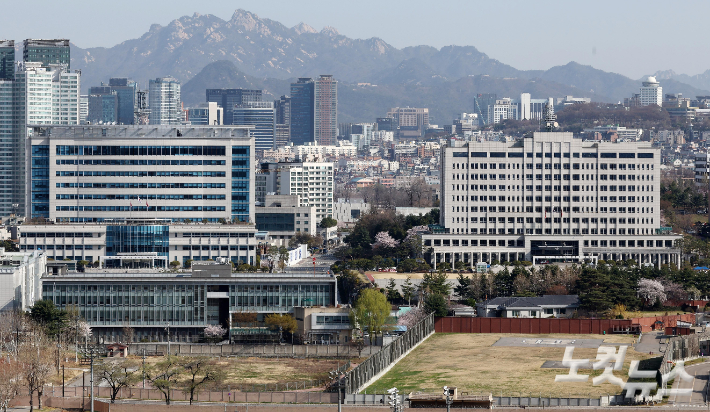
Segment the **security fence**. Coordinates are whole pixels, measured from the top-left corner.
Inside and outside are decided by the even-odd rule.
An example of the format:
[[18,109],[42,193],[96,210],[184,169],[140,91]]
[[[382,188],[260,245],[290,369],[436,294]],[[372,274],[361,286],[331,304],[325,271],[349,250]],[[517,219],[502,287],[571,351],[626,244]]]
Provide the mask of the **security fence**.
[[350,394],[357,393],[374,379],[385,372],[411,350],[429,336],[434,333],[434,314],[430,314],[414,326],[410,328],[402,335],[373,355],[368,358],[345,375],[345,393]]

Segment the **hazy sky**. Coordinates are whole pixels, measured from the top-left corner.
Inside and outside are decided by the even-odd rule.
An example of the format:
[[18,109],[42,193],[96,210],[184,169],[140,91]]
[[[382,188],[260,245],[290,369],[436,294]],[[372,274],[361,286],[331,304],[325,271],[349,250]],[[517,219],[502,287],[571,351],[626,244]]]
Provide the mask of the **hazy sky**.
[[628,1],[624,0],[556,1],[541,0],[529,1],[418,0],[398,1],[246,0],[242,1],[148,0],[46,0],[32,1],[0,0],[5,6],[0,14],[0,38],[20,40],[27,38],[68,38],[80,47],[111,46],[128,39],[139,37],[154,23],[165,25],[182,15],[212,14],[228,21],[236,8],[242,8],[290,27],[304,21],[318,30],[331,25],[348,37],[361,38],[379,37],[398,48],[422,44],[438,47],[449,45],[472,45],[494,58],[519,69],[544,69],[574,61],[608,71],[620,73],[635,79],[658,70],[672,69],[678,73],[699,74],[710,68],[710,46],[705,38],[710,11],[710,1]]

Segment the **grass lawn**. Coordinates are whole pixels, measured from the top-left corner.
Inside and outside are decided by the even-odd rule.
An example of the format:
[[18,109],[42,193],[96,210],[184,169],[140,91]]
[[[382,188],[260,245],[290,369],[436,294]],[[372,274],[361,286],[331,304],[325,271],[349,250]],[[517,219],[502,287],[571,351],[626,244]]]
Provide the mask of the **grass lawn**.
[[[565,347],[507,347],[491,346],[501,337],[521,336],[527,338],[590,339],[604,339],[604,343],[634,343],[634,337],[629,335],[523,335],[501,334],[443,334],[437,333],[429,338],[374,384],[367,388],[366,393],[381,393],[395,386],[403,393],[420,391],[438,393],[444,385],[458,387],[460,391],[476,394],[489,394],[515,396],[550,396],[597,397],[603,395],[621,393],[620,387],[607,383],[592,387],[591,378],[599,375],[603,371],[580,370],[579,374],[590,374],[589,381],[579,383],[555,382],[555,376],[567,374],[569,369],[543,369],[539,367],[547,360],[562,361]],[[623,370],[615,372],[615,376],[627,380],[630,361],[650,358],[647,354],[639,353],[629,346],[625,359]],[[597,349],[574,348],[574,359],[596,359]]]
[[635,316],[637,313],[641,317],[665,316],[694,313],[696,312],[687,312],[676,310],[660,310],[658,311],[648,311],[634,312]]

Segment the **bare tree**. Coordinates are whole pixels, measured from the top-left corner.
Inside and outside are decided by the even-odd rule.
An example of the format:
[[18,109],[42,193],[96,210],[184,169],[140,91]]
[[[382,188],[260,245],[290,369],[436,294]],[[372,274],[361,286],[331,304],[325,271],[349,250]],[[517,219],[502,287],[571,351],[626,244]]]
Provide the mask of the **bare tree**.
[[22,370],[19,363],[13,359],[2,359],[0,362],[0,407],[6,412],[9,404],[18,394],[22,380]]
[[22,336],[31,323],[25,313],[18,310],[14,310],[12,311],[7,311],[0,314],[0,351],[6,351],[15,355],[17,355]]
[[124,343],[132,343],[135,335],[135,330],[127,324],[125,324],[122,330],[122,332]]
[[190,395],[190,406],[193,402],[195,393],[203,386],[209,383],[219,383],[225,378],[224,370],[217,365],[214,359],[207,357],[201,356],[199,357],[187,357],[182,359],[181,364],[187,376],[183,384],[183,392]]
[[99,381],[105,381],[111,389],[111,403],[115,403],[115,400],[120,390],[125,387],[129,387],[140,380],[140,375],[136,372],[138,364],[134,360],[120,359],[106,361],[98,365],[95,369],[96,376]]
[[49,340],[44,332],[42,327],[36,324],[32,326],[31,330],[25,333],[27,338],[23,340],[19,348],[18,357],[22,370],[22,376],[27,387],[30,398],[30,411],[33,411],[34,406],[33,401],[33,395],[37,392],[38,404],[38,408],[41,408],[41,402],[42,390],[48,379],[53,368],[53,350]]

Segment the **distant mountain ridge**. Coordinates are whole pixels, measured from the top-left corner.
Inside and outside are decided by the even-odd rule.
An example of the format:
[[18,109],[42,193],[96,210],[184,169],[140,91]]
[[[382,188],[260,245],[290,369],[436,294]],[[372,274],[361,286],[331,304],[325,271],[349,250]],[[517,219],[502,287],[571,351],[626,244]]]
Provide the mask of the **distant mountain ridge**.
[[[615,73],[609,73],[573,62],[545,70],[522,71],[491,58],[472,46],[449,46],[438,49],[430,46],[417,46],[398,49],[378,38],[352,39],[342,35],[334,27],[324,27],[320,32],[303,22],[291,28],[277,22],[238,8],[229,20],[197,13],[174,20],[165,26],[155,24],[140,38],[127,40],[110,48],[103,47],[82,49],[72,45],[72,68],[82,70],[82,90],[106,81],[111,77],[131,77],[146,89],[148,79],[171,75],[183,83],[183,98],[188,104],[204,101],[204,85],[211,87],[232,87],[236,84],[264,87],[268,95],[288,94],[288,82],[299,77],[314,77],[320,74],[333,74],[340,82],[341,119],[355,119],[361,112],[371,112],[389,102],[410,106],[424,105],[445,118],[436,120],[450,122],[451,102],[462,103],[455,111],[471,111],[474,93],[497,93],[502,97],[516,97],[521,92],[530,92],[534,98],[559,97],[566,94],[589,97],[596,101],[615,102],[638,92],[640,82]],[[680,74],[661,82],[665,93],[710,94],[710,70],[706,81],[699,77],[685,82]],[[348,109],[344,96],[362,99],[360,103],[369,107]],[[362,88],[351,86],[357,83],[372,83],[378,87]],[[389,95],[396,92],[402,96]]]

